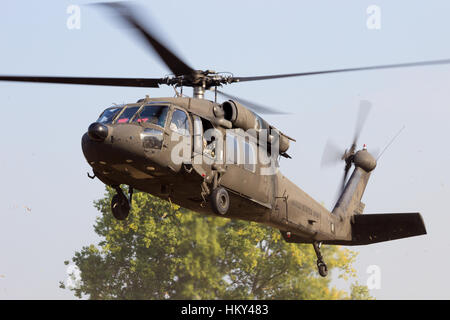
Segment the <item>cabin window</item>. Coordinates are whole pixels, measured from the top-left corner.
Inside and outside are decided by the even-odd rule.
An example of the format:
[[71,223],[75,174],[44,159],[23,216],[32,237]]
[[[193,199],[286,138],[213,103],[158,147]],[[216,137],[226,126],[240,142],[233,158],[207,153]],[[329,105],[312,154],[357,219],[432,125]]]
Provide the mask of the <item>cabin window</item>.
[[117,114],[119,113],[122,108],[123,107],[113,107],[105,110],[100,116],[97,121],[98,122],[104,124],[108,124],[112,123]]
[[245,138],[241,136],[228,132],[227,131],[226,140],[226,164],[243,164],[245,169],[252,172],[256,172],[256,150],[255,145],[245,140]]
[[238,141],[237,137],[235,135],[228,132],[226,136],[226,163],[229,164],[239,164],[239,155],[240,153]]
[[169,110],[168,106],[148,105],[147,105],[143,107],[143,108],[136,116],[133,121],[133,122],[144,123],[149,123],[157,125],[164,128],[166,120],[168,111]]
[[[219,145],[217,139],[219,138],[219,134],[211,123],[211,122],[207,120],[202,118],[201,120],[202,122],[202,126],[204,131],[203,136],[203,153],[211,158],[216,159],[217,151],[218,153]],[[218,159],[216,160],[220,160],[222,157],[220,154]]]
[[188,136],[189,134],[189,124],[187,114],[183,111],[176,109],[173,113],[171,122],[170,127],[171,130],[181,135]]
[[139,106],[135,106],[131,107],[128,107],[124,110],[120,116],[117,121],[117,123],[121,124],[122,123],[128,123],[129,121],[134,115],[138,110],[141,107]]
[[255,149],[253,145],[247,142],[244,142],[244,156],[245,160],[244,164],[244,168],[249,171],[254,172],[256,171],[256,156]]
[[197,116],[193,116],[194,124],[194,153],[198,154],[202,154],[203,150],[203,131],[202,120]]

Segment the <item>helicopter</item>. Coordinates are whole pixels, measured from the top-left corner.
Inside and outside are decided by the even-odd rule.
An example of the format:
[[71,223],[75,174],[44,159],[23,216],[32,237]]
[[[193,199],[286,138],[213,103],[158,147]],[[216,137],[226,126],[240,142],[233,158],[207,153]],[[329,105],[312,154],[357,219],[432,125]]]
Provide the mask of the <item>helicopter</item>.
[[[95,4],[116,12],[123,23],[132,28],[159,57],[173,74],[162,78],[107,78],[0,75],[0,81],[128,87],[158,88],[162,85],[173,86],[176,97],[146,97],[135,102],[112,106],[104,110],[83,136],[81,143],[83,153],[93,172],[90,178],[96,178],[117,191],[111,201],[111,212],[117,220],[126,220],[130,212],[134,189],[148,193],[202,214],[256,222],[278,229],[286,242],[312,244],[317,257],[317,266],[320,276],[327,276],[328,268],[321,253],[321,244],[353,246],[365,245],[427,234],[421,213],[363,214],[365,205],[361,200],[370,177],[377,165],[378,157],[370,153],[365,146],[358,150],[358,139],[369,109],[365,103],[361,105],[353,141],[348,149],[331,158],[335,161],[343,161],[345,165],[342,185],[337,202],[330,211],[292,182],[279,171],[279,157],[292,158],[288,153],[290,143],[296,140],[263,119],[259,114],[283,114],[283,112],[222,92],[218,88],[235,83],[371,70],[450,64],[450,59],[275,75],[238,77],[231,74],[192,68],[167,47],[157,34],[143,25],[130,5],[120,2]],[[183,87],[193,87],[193,96],[189,97],[183,94]],[[206,90],[212,90],[215,95],[214,101],[205,99]],[[218,94],[229,100],[217,103]],[[122,185],[128,186],[128,192],[124,192]]]

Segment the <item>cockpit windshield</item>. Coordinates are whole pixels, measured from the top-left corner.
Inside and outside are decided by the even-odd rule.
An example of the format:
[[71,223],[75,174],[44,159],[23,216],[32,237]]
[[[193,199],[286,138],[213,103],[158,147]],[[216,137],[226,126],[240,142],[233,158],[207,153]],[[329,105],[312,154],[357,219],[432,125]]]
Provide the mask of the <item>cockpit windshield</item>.
[[122,108],[123,107],[113,107],[105,110],[100,116],[97,121],[98,122],[103,124],[107,124],[112,123],[112,122],[117,114],[119,113]]
[[150,123],[155,124],[161,127],[164,127],[167,116],[167,114],[169,110],[168,106],[152,105],[147,105],[145,106],[144,106],[140,113],[135,117],[134,122],[146,123]]
[[[98,122],[104,124],[110,124],[114,121],[118,124],[128,123],[132,118],[132,122],[147,123],[151,123],[159,126],[164,128],[169,108],[170,107],[163,105],[151,105],[146,105],[141,108],[141,106],[131,106],[125,107],[125,111],[123,105],[106,109],[100,116],[97,121]],[[121,115],[117,117],[119,113]],[[140,109],[140,112],[137,111]]]
[[124,110],[120,116],[117,121],[117,123],[126,123],[130,120],[140,107],[141,106],[131,106],[133,107],[128,107]]

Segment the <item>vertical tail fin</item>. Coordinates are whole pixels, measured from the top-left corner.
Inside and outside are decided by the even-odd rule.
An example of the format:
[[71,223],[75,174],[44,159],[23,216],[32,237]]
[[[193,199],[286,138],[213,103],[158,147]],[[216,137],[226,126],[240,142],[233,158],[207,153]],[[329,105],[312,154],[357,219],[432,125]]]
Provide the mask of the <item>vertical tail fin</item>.
[[355,214],[361,214],[364,209],[364,205],[361,200],[372,171],[376,166],[376,159],[365,149],[364,149],[357,152],[349,161],[354,164],[355,168],[341,195],[332,212],[332,213],[342,217],[352,216]]
[[356,153],[352,161],[355,167],[353,172],[332,212],[334,214],[342,218],[351,218],[351,235],[349,238],[347,233],[349,230],[344,228],[343,233],[347,236],[340,239],[326,241],[323,243],[346,245],[362,245],[411,237],[426,234],[426,229],[420,213],[383,214],[377,214],[361,215],[364,209],[364,205],[361,200],[372,171],[376,165],[375,159],[365,150],[361,150]]
[[361,201],[364,192],[369,179],[371,173],[366,171],[360,167],[356,167],[351,176],[331,213],[343,217],[348,216],[352,216],[355,214],[362,214],[364,209],[364,205]]

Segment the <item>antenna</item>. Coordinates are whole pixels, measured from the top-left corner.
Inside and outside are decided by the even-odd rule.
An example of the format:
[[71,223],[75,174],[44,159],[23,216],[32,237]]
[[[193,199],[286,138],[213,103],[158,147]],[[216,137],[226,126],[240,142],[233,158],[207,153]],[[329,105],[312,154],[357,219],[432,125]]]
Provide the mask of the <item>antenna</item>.
[[376,159],[378,161],[384,153],[392,144],[398,137],[402,132],[405,128],[405,124],[398,132],[390,141],[385,147]]

